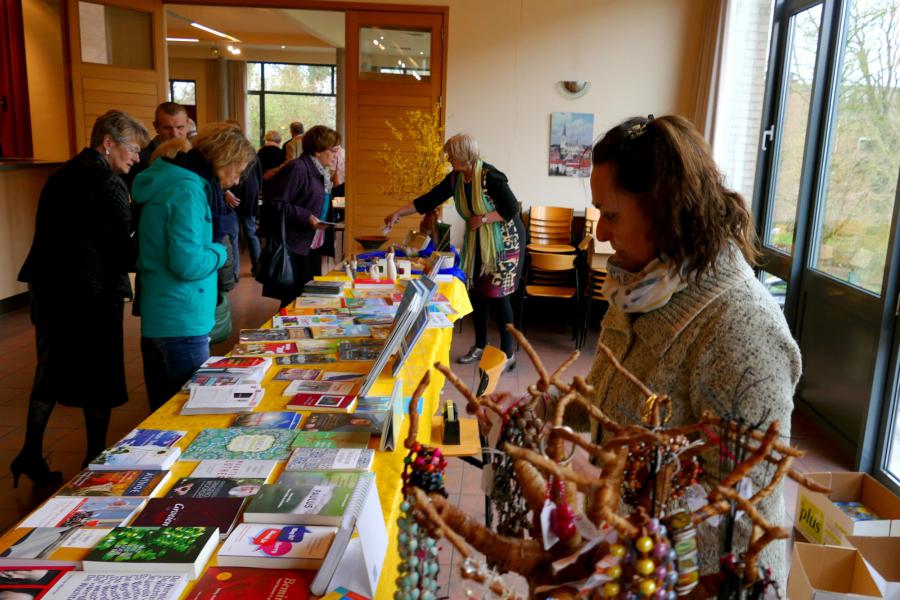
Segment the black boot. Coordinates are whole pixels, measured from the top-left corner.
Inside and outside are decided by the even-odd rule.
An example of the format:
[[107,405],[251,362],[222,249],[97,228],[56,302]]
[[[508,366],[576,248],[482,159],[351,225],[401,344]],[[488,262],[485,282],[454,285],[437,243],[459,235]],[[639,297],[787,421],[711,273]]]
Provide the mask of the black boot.
[[39,455],[32,455],[21,453],[10,463],[10,468],[13,478],[13,486],[18,487],[19,477],[24,474],[33,482],[36,487],[46,487],[60,484],[62,480],[62,472],[58,471],[51,471],[46,461]]

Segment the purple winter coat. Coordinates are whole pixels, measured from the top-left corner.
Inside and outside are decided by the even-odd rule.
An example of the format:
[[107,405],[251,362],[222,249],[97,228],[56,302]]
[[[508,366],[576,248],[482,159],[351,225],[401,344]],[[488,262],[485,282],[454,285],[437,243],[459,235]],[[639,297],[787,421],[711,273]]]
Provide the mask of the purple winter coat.
[[315,231],[308,222],[311,214],[320,217],[325,201],[324,177],[318,171],[309,154],[303,154],[298,158],[290,161],[270,180],[264,185],[264,209],[267,234],[273,236],[280,236],[280,220],[282,211],[286,218],[286,243],[289,250],[295,254],[308,255]]

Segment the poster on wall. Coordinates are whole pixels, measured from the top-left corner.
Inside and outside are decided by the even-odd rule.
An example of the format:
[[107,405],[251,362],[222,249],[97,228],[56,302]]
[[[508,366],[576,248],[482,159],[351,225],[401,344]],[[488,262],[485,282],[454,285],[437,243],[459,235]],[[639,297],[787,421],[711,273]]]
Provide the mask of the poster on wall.
[[594,114],[588,113],[553,112],[551,116],[549,160],[549,176],[578,177],[589,177],[591,168],[590,151],[593,139],[593,132]]

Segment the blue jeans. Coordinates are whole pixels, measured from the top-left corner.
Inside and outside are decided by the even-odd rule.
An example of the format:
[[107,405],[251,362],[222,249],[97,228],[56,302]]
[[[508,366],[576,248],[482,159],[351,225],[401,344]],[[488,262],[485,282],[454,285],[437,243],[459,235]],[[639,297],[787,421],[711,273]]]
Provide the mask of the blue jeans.
[[208,335],[196,336],[152,338],[141,337],[141,346],[145,383],[151,410],[155,411],[175,395],[194,373],[210,356]]
[[251,262],[251,272],[255,274],[255,269],[260,253],[260,241],[256,234],[257,226],[257,217],[253,215],[241,217],[240,224],[247,242],[249,255]]

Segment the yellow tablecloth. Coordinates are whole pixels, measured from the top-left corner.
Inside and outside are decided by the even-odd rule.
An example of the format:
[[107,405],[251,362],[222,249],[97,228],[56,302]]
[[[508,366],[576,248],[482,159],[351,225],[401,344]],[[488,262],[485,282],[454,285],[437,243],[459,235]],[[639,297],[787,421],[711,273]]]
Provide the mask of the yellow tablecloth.
[[[401,500],[401,474],[406,451],[402,446],[391,452],[377,452],[373,467],[388,533],[389,544],[376,598],[393,598],[398,563],[396,522]],[[404,396],[410,396],[424,373],[438,360],[448,365],[453,328],[433,329],[425,331],[398,376],[402,380]],[[202,429],[228,427],[235,415],[181,416],[180,411],[187,398],[187,394],[178,394],[140,424],[140,428],[184,430],[189,433],[178,443],[184,450]],[[423,414],[427,417],[420,420],[418,439],[424,443],[430,442],[432,423],[430,416],[437,410],[445,377],[433,369],[431,383],[424,396]],[[288,399],[281,394],[289,382],[272,381],[277,368],[272,368],[264,380],[265,395],[259,406],[260,411],[283,411]],[[465,286],[455,278],[451,283],[441,283],[439,289],[448,299],[458,314],[453,319],[460,318],[472,311]],[[172,474],[166,486],[155,493],[157,497],[164,495],[179,477],[189,477],[197,462],[178,461],[171,470]],[[322,366],[330,371],[368,372],[371,363],[349,362],[335,362]],[[394,383],[388,367],[376,383],[372,391],[373,395],[391,395]],[[11,530],[0,541],[0,547],[7,547],[12,541]],[[409,420],[405,420],[401,432],[401,440],[406,438]],[[213,567],[216,563],[215,557],[209,564]]]

